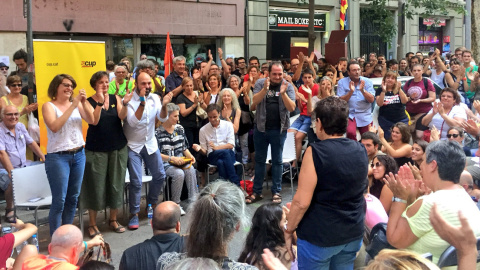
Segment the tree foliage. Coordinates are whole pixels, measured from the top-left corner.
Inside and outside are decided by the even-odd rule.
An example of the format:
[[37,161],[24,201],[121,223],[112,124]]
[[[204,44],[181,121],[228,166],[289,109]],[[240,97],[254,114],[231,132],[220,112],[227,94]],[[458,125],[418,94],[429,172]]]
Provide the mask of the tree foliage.
[[[405,16],[406,19],[412,19],[416,14],[422,17],[447,16],[452,11],[461,14],[465,14],[466,11],[463,4],[450,2],[449,0],[405,0],[403,9],[399,5],[399,16]],[[398,26],[395,22],[395,16],[392,9],[388,7],[388,0],[366,0],[369,4],[367,18],[374,20],[374,23],[379,26],[375,30],[384,42],[391,44],[391,43],[397,32]]]

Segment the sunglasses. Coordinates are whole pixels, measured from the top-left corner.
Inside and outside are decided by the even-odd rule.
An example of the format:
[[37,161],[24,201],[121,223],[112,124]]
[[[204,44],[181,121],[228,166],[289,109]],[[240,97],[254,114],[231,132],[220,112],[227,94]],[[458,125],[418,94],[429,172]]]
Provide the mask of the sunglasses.
[[4,71],[5,69],[5,71],[9,69],[8,67],[4,67],[0,68],[0,70]]
[[383,166],[380,162],[375,162],[377,163],[371,163],[371,166],[370,164],[371,168],[373,168]]
[[22,87],[22,84],[11,84],[13,85],[9,85],[12,87]]
[[447,134],[447,138],[453,138],[451,137],[456,138],[460,136],[460,134]]

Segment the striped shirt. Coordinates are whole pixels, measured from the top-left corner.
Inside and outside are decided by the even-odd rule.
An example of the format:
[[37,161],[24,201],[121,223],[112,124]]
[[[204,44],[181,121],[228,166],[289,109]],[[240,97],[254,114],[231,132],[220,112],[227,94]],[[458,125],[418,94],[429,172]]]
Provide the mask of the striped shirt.
[[156,129],[155,135],[157,139],[159,147],[160,153],[166,155],[171,156],[182,157],[184,156],[183,152],[188,149],[189,145],[185,135],[185,130],[180,124],[176,124],[172,133],[168,133],[162,125]]

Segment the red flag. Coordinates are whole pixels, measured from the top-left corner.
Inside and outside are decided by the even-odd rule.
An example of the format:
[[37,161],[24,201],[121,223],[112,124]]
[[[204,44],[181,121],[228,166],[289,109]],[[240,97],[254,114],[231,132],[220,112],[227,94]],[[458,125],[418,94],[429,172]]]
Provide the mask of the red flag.
[[165,73],[164,77],[166,78],[170,73],[173,67],[173,63],[174,55],[170,39],[169,32],[167,32],[167,37],[165,53],[164,60],[164,65]]
[[341,0],[340,2],[341,6],[340,11],[340,20],[341,30],[344,30],[345,28],[346,14],[348,7],[348,0]]

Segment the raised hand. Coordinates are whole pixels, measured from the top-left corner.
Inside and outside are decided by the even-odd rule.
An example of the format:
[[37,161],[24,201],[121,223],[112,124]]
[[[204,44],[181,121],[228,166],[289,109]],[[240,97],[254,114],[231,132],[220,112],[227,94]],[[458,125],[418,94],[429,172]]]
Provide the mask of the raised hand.
[[413,175],[416,180],[422,180],[422,178],[419,168],[415,165],[414,165],[410,162],[407,163]]
[[384,138],[384,131],[379,125],[378,130],[378,135],[380,139]]
[[173,94],[174,93],[170,92],[164,96],[162,102],[162,106],[165,106],[172,101],[173,95]]
[[99,91],[97,93],[96,91],[96,95],[95,93],[97,99],[99,103],[104,103],[106,95],[109,95],[107,94],[102,93],[104,92]]
[[432,109],[434,114],[440,113],[439,112],[439,102],[435,102],[433,103],[433,107]]
[[304,91],[310,96],[312,95],[312,91],[308,86],[304,85],[302,85],[302,87],[303,91]]
[[218,48],[218,50],[219,58],[222,59],[223,57],[223,52],[222,48]]
[[445,112],[443,104],[440,102],[438,104],[438,113],[441,115],[445,114]]
[[123,99],[123,105],[125,106],[129,103],[133,96],[133,90],[127,90],[127,91]]
[[287,88],[288,84],[288,82],[287,82],[284,80],[283,79],[280,89],[280,94],[282,94],[286,93]]
[[315,55],[314,52],[311,52],[310,56],[306,59],[308,63],[313,63]]
[[383,93],[384,92],[386,92],[386,84],[384,80],[382,80],[382,84],[381,85]]
[[[477,124],[473,119],[468,119],[470,120],[464,121],[461,124],[463,128],[464,128],[466,132],[474,136],[478,136],[480,132],[480,130]],[[477,153],[480,153],[480,151],[477,151]]]
[[431,129],[430,140],[431,142],[440,140],[440,133],[436,127],[434,125]]
[[213,61],[213,57],[211,53],[211,50],[208,50],[208,59]]
[[351,92],[354,92],[355,90],[355,83],[352,81],[350,81],[349,88]]

